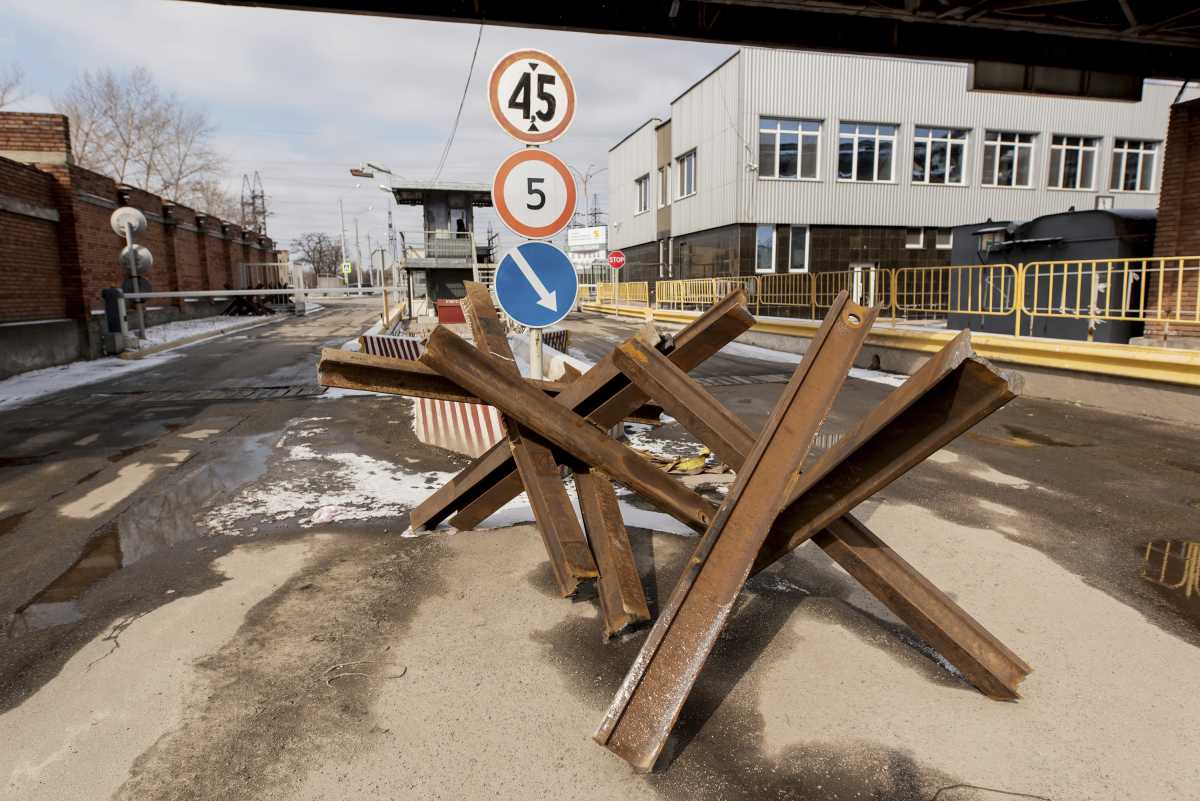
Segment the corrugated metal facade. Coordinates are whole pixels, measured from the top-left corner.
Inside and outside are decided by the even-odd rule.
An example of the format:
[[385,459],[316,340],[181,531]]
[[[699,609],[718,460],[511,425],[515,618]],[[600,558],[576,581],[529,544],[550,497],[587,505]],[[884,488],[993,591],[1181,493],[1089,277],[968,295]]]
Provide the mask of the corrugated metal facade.
[[[662,121],[656,118],[648,121],[638,128],[609,153],[609,172],[623,175],[622,180],[609,182],[610,249],[618,249],[631,245],[654,241],[656,237],[656,198],[654,182],[656,170],[656,126]],[[650,193],[648,211],[636,213],[636,180],[643,175],[649,175]]]
[[[1107,189],[1114,138],[1163,140],[1178,84],[1146,83],[1142,102],[1132,103],[1057,97],[969,91],[967,65],[808,52],[746,48],[671,104],[672,157],[697,148],[697,194],[675,202],[671,217],[673,236],[735,223],[946,227],[986,220],[1027,219],[1047,213],[1094,208],[1097,195],[1111,195],[1117,208],[1156,208],[1158,176],[1150,193],[1112,192]],[[763,115],[821,121],[817,181],[759,179],[756,169],[759,120]],[[837,181],[838,124],[850,121],[898,125],[893,183]],[[918,184],[910,180],[914,128],[919,126],[968,128],[965,186]],[[984,130],[1034,133],[1033,188],[998,188],[981,186]],[[616,248],[648,241],[655,234],[646,226],[630,226],[634,176],[652,170],[656,157],[631,138],[610,153],[610,188],[615,199],[610,218],[621,225],[614,237]],[[1048,189],[1049,144],[1053,133],[1101,137],[1094,191]],[[1161,148],[1154,168],[1161,173]]]

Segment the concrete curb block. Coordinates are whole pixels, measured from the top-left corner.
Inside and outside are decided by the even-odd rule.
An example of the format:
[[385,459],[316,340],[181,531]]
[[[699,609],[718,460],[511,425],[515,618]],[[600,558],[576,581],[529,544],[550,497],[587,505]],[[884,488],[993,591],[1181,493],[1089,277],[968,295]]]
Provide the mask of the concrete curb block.
[[119,358],[127,360],[139,360],[149,356],[179,347],[221,337],[233,333],[271,324],[276,324],[289,317],[285,315],[279,317],[279,319],[263,320],[256,318],[244,325],[237,325],[214,332],[204,332],[151,347],[133,351],[127,351],[117,354]]

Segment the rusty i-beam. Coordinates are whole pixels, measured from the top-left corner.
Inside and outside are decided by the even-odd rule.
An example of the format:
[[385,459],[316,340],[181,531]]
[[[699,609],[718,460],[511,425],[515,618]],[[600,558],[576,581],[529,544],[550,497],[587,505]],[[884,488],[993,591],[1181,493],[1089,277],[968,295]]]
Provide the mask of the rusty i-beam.
[[[431,528],[449,517],[452,526],[462,530],[473,528],[522,491],[508,447],[498,444],[472,463],[413,510],[410,521],[414,528]],[[610,354],[561,391],[554,400],[558,405],[583,417],[600,428],[612,426],[646,403],[648,397],[614,366]],[[752,326],[753,319],[745,307],[745,293],[739,288],[710,308],[671,339],[653,343],[677,366],[686,371],[694,368]]]
[[[825,500],[839,491],[847,491],[854,478],[869,474],[875,478],[842,504],[852,506],[879,489],[1017,396],[1019,376],[997,371],[972,353],[969,332],[964,331],[943,347],[830,451],[801,476],[809,481],[835,472],[841,478],[824,485]],[[878,598],[987,696],[1001,700],[1017,699],[1017,685],[1031,669],[980,624],[887,546],[852,514],[846,513],[812,536],[815,542],[855,579]],[[664,409],[737,471],[754,445],[754,432],[702,387],[639,342],[630,339],[613,353],[618,366],[654,398],[664,398]],[[756,560],[754,573],[803,542],[802,533],[794,530],[772,542],[770,532]],[[787,515],[800,515],[801,506],[789,503]],[[788,532],[782,515],[772,531]],[[886,462],[891,469],[878,469]]]

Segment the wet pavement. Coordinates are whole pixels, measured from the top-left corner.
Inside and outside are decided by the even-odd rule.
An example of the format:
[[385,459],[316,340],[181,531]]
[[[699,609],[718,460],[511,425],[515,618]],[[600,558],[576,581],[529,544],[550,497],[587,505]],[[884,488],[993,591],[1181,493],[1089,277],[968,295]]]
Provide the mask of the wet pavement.
[[[1163,685],[1191,686],[1200,638],[1200,430],[1069,405],[1020,398],[858,509],[874,529],[1035,666],[1018,705],[988,702],[821,554],[808,547],[755,579],[743,594],[673,738],[671,771],[641,778],[587,738],[644,638],[644,630],[607,644],[600,640],[595,597],[558,600],[536,534],[527,526],[406,539],[407,510],[466,462],[416,441],[407,400],[314,390],[316,353],[354,337],[371,323],[374,306],[350,301],[316,315],[193,346],[163,365],[0,413],[0,740],[14,745],[0,756],[0,798],[546,798],[571,785],[577,798],[847,798],[927,799],[1184,797],[1197,780],[1169,729],[1196,710],[1159,693]],[[713,357],[698,375],[750,379],[710,390],[755,428],[762,425],[792,365],[743,353]],[[684,537],[635,529],[632,543],[653,610],[669,591],[691,548]],[[815,445],[823,451],[892,389],[888,384],[850,378]],[[632,321],[571,317],[572,352],[594,359],[632,331]],[[678,455],[695,449],[691,438],[674,423],[637,435],[638,443]],[[1120,762],[1122,728],[1140,744],[1119,767],[1096,771],[1095,758]],[[715,501],[729,476],[691,477]],[[1046,731],[1045,759],[1031,759],[1028,744]],[[505,519],[529,519],[526,506]]]

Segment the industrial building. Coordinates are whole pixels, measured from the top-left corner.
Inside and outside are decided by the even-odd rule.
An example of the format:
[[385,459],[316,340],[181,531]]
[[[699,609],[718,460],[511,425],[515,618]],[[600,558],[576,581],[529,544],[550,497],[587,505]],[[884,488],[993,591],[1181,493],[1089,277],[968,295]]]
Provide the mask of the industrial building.
[[996,78],[969,64],[743,47],[671,102],[669,119],[649,119],[610,149],[610,248],[624,250],[628,261],[624,277],[631,281],[951,264],[955,227],[985,220],[1025,220],[1075,209],[1156,209],[1169,112],[1174,101],[1195,96],[1175,81],[1147,81],[1123,100],[987,91]]

